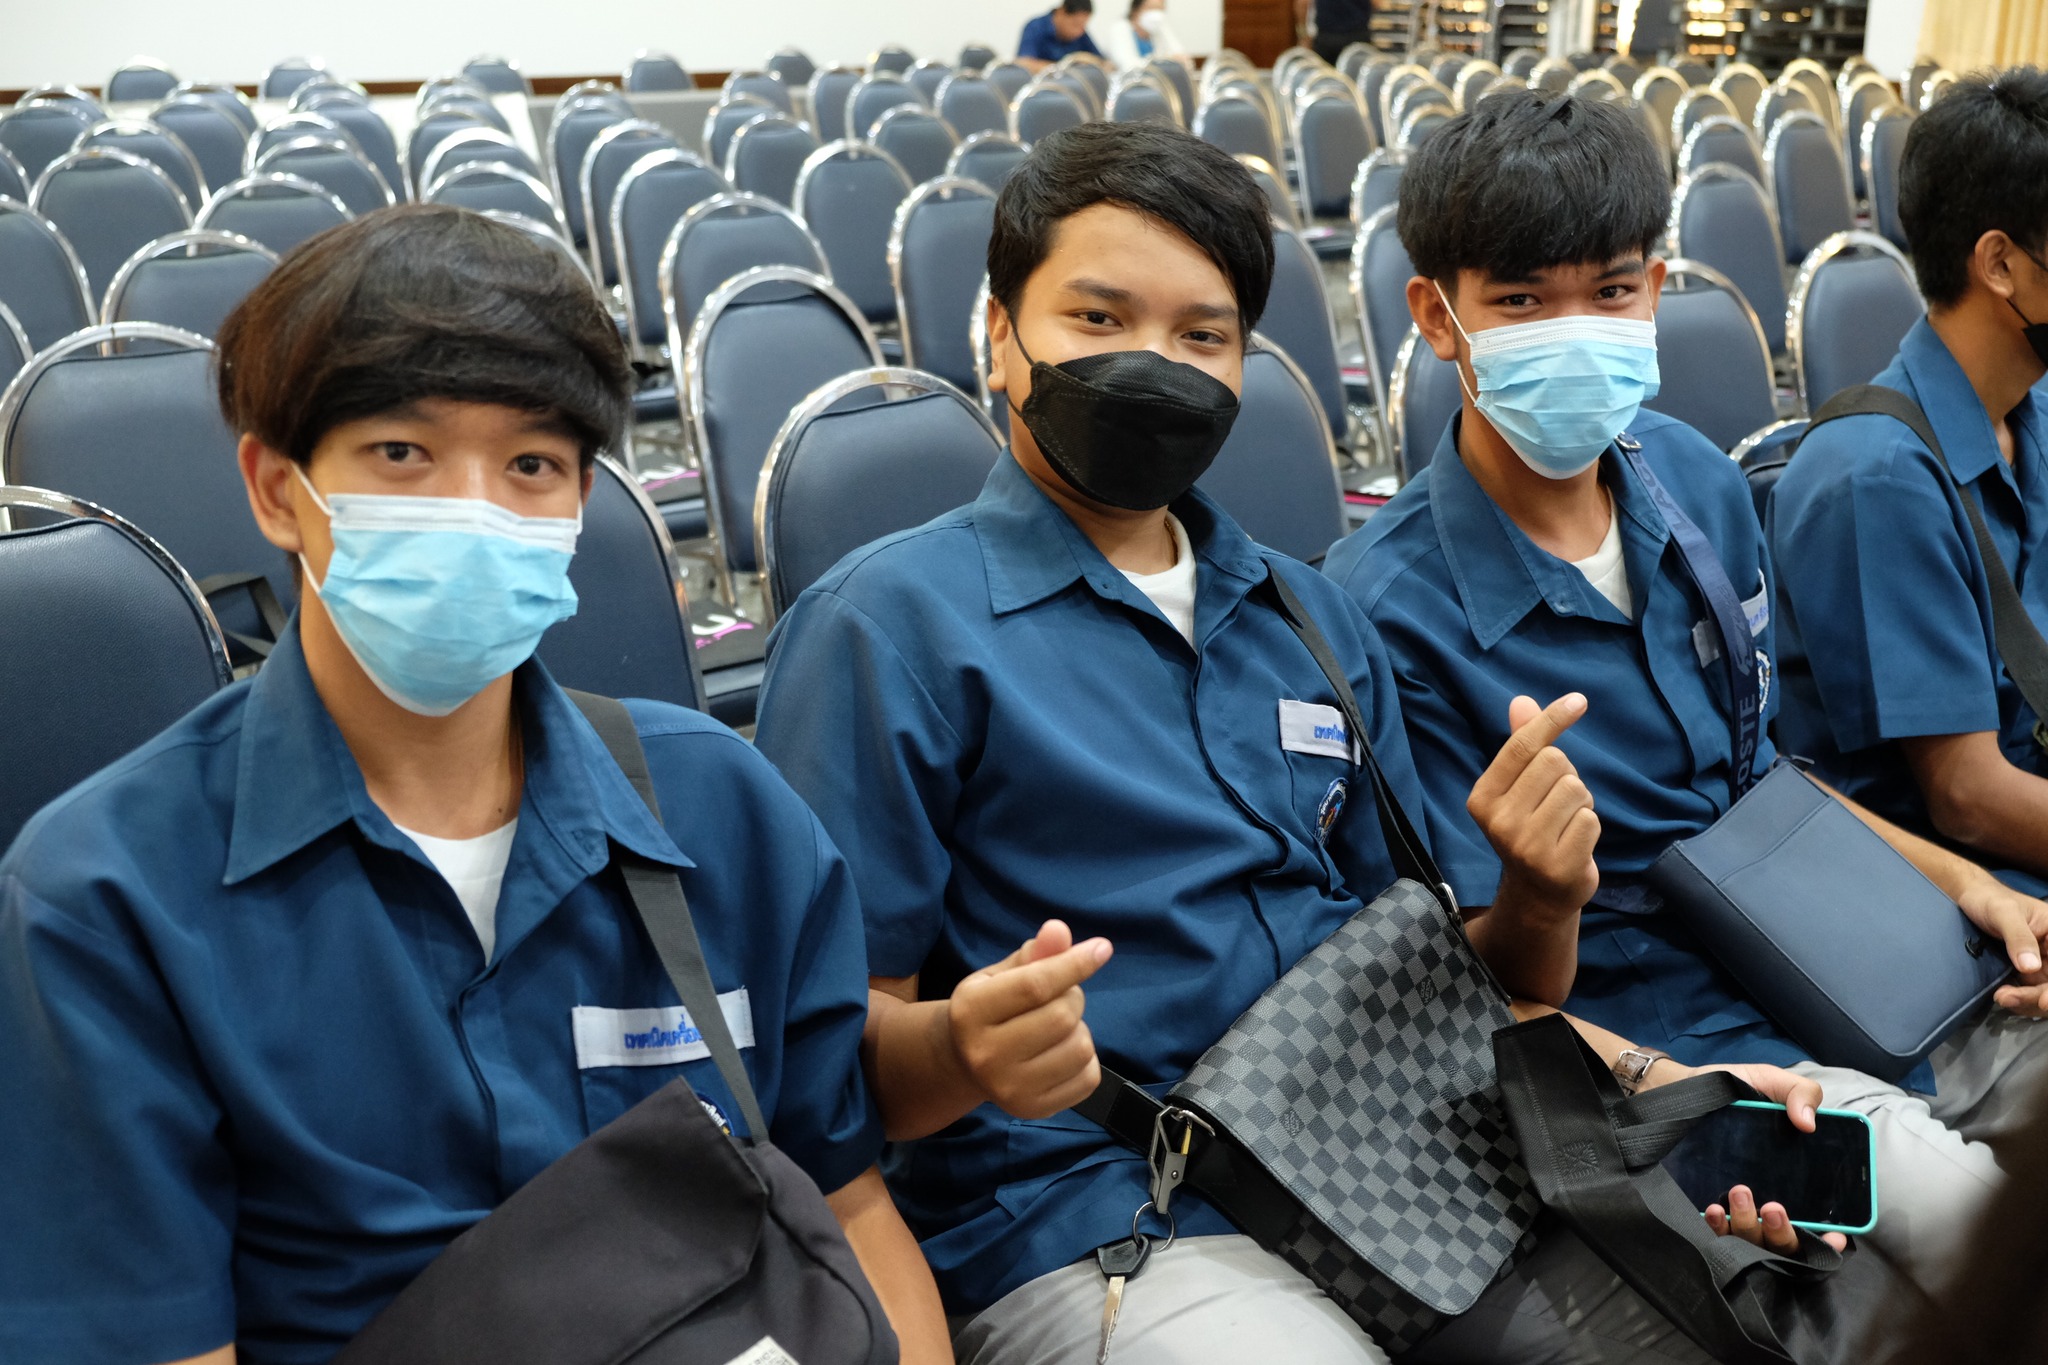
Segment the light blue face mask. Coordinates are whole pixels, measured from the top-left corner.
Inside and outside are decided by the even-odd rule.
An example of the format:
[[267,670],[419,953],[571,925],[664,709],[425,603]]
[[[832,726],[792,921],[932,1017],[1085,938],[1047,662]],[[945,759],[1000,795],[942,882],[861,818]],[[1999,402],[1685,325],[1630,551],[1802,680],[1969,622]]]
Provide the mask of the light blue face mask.
[[1588,469],[1635,417],[1641,404],[1656,395],[1660,386],[1654,321],[1581,315],[1512,324],[1467,334],[1452,313],[1453,324],[1468,343],[1477,390],[1473,403],[1529,467],[1549,479],[1568,479]]
[[445,716],[530,657],[547,627],[575,613],[578,600],[566,577],[582,519],[528,518],[485,500],[389,495],[338,494],[325,499],[299,469],[299,477],[330,520],[333,550],[324,580],[317,583],[301,555],[307,583],[324,606],[341,639],[374,684],[391,700],[417,715]]

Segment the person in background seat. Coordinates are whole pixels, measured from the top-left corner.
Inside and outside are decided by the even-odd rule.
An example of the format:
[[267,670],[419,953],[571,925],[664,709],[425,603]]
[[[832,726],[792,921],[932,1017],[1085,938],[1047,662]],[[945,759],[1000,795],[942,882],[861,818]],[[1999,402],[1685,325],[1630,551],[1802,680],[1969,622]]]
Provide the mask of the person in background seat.
[[1093,12],[1093,0],[1061,0],[1055,8],[1027,22],[1020,36],[1016,61],[1034,73],[1050,68],[1067,56],[1077,52],[1098,56],[1102,55],[1087,31]]

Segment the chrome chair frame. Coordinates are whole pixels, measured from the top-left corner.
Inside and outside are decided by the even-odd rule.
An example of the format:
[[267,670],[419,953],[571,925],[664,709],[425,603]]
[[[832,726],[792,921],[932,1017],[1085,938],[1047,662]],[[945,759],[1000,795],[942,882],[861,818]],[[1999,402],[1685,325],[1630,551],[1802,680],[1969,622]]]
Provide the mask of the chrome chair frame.
[[190,228],[153,240],[129,257],[111,280],[98,313],[100,325],[115,325],[119,320],[115,315],[123,295],[137,272],[149,262],[180,251],[189,257],[201,254],[196,248],[207,246],[260,255],[275,266],[279,259],[278,254],[262,244],[240,234],[202,228]]
[[906,236],[911,218],[919,207],[929,202],[963,194],[971,198],[983,198],[992,202],[998,197],[979,181],[957,176],[941,176],[915,186],[898,207],[894,217],[887,249],[887,261],[896,303],[904,367],[915,369],[918,365],[912,333],[907,323],[908,309],[903,277],[902,262]]
[[1812,409],[1805,368],[1805,313],[1815,279],[1830,262],[1854,250],[1867,249],[1890,259],[1902,272],[1909,286],[1917,290],[1917,277],[1908,257],[1879,233],[1864,228],[1832,233],[1813,249],[1801,262],[1789,293],[1786,320],[1786,347],[1798,400],[1798,415],[1810,418]]

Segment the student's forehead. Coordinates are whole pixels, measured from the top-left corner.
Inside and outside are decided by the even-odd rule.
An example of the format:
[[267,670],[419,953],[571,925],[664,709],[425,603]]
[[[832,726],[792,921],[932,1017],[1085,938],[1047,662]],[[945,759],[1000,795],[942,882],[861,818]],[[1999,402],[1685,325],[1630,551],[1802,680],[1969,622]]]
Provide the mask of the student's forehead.
[[1223,270],[1192,239],[1170,225],[1121,204],[1103,200],[1054,223],[1050,233],[1045,258],[1034,273],[1032,284],[1057,288],[1079,278],[1140,288],[1169,272],[1203,292],[1220,294],[1225,300],[1234,300],[1233,284]]
[[1484,285],[1491,287],[1550,284],[1572,281],[1595,281],[1615,276],[1639,274],[1647,265],[1648,257],[1643,252],[1629,252],[1604,262],[1597,261],[1566,264],[1534,269],[1525,273],[1496,274],[1488,268],[1468,273],[1478,275]]

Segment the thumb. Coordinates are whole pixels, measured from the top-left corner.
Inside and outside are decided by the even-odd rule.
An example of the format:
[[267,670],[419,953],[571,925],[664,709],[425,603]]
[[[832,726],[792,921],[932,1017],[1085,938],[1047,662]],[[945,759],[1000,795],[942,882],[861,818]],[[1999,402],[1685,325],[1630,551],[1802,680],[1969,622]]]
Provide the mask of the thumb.
[[1532,697],[1525,695],[1518,695],[1511,702],[1508,717],[1510,732],[1519,730],[1541,714],[1542,708]]
[[1062,921],[1055,919],[1044,922],[1037,935],[1023,946],[1020,965],[1043,960],[1057,956],[1072,947],[1074,941],[1070,927]]
[[2040,944],[2028,922],[2028,916],[2015,899],[2009,899],[1998,911],[1997,922],[2006,947],[2008,958],[2017,970],[2023,973],[2037,972],[2041,966]]

